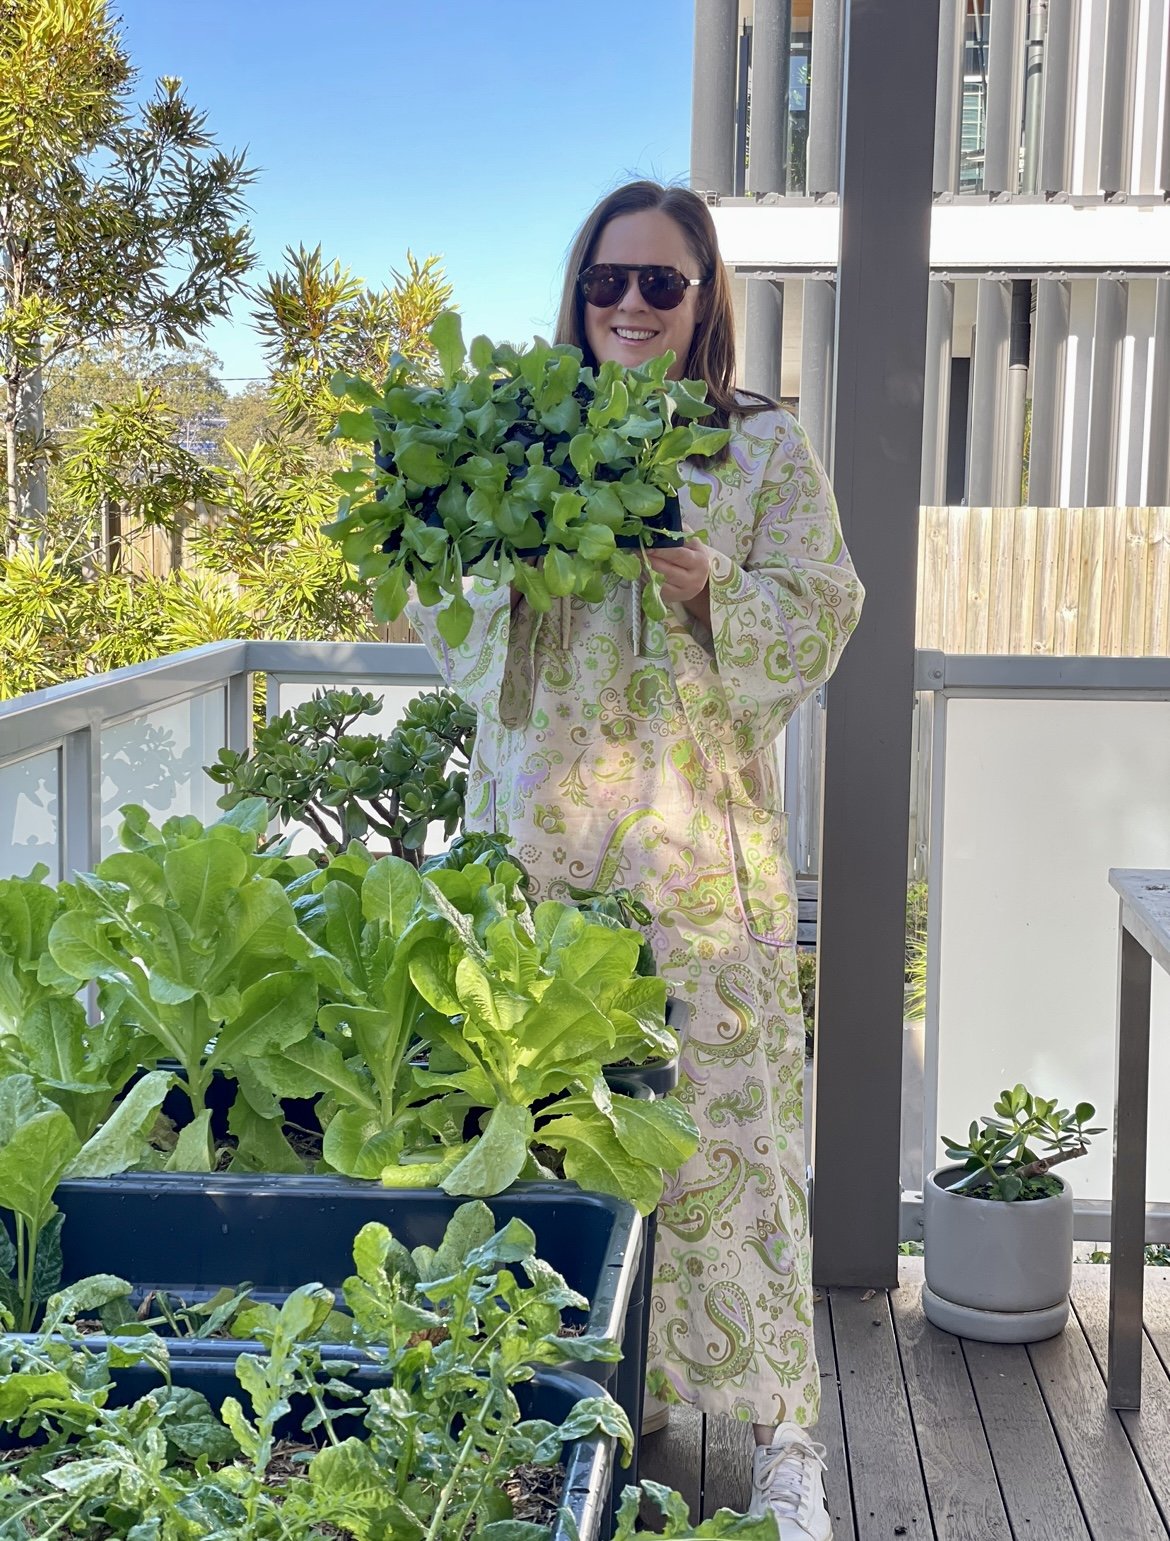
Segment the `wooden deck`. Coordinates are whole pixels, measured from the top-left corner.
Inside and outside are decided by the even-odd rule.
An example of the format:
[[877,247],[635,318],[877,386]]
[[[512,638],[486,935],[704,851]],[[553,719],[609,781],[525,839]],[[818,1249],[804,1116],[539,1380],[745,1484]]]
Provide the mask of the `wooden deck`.
[[[1105,1388],[1108,1270],[1103,1266],[1078,1265],[1073,1290],[1074,1314],[1061,1337],[1031,1346],[993,1346],[956,1339],[930,1326],[920,1312],[921,1259],[902,1259],[901,1286],[892,1292],[834,1289],[817,1302],[816,1333],[822,1378],[822,1418],[815,1436],[827,1446],[829,1467],[825,1483],[837,1541],[1146,1541],[1170,1541],[1170,1269],[1147,1269],[1142,1410],[1117,1414],[1108,1408]],[[676,1407],[668,1429],[642,1443],[642,1476],[674,1485],[687,1497],[694,1517],[707,1517],[721,1507],[746,1508],[750,1481],[750,1428]]]

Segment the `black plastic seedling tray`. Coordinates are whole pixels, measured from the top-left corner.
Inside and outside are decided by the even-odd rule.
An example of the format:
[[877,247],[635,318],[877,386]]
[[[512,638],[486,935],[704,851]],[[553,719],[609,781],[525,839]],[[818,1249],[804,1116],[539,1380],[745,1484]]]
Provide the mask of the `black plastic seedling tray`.
[[[320,1282],[336,1292],[353,1271],[352,1242],[363,1224],[378,1220],[406,1247],[437,1246],[454,1211],[465,1201],[436,1189],[396,1190],[344,1177],[240,1174],[126,1173],[113,1178],[66,1180],[54,1196],[65,1217],[62,1235],[63,1277],[67,1284],[95,1273],[110,1273],[131,1281],[138,1295],[161,1290],[191,1302],[208,1298],[221,1288],[249,1282],[257,1299],[278,1302],[304,1282]],[[499,1225],[516,1215],[533,1228],[537,1255],[564,1276],[569,1286],[590,1301],[590,1312],[566,1312],[566,1320],[621,1343],[641,1257],[644,1224],[631,1204],[609,1196],[583,1192],[572,1183],[523,1183],[487,1201]],[[239,1343],[212,1339],[174,1341],[176,1353],[239,1353]],[[580,1373],[603,1383],[615,1377],[614,1363],[583,1365]]]
[[[565,1470],[560,1516],[550,1541],[571,1541],[574,1533],[565,1520],[565,1511],[570,1515],[581,1541],[603,1541],[610,1534],[612,1513],[611,1493],[617,1453],[613,1438],[600,1434],[571,1442],[564,1447],[563,1462]],[[597,1383],[581,1375],[557,1370],[541,1370],[530,1380],[513,1387],[522,1418],[562,1423],[579,1401],[597,1394]],[[241,1395],[232,1358],[184,1358],[172,1364],[172,1383],[201,1392],[218,1410],[227,1396]],[[127,1405],[165,1384],[156,1367],[142,1363],[112,1370],[109,1406]],[[388,1377],[368,1363],[345,1372],[346,1381],[367,1391],[388,1385]],[[302,1421],[312,1408],[307,1397],[303,1406],[294,1406],[276,1428],[277,1438],[302,1438]],[[20,1437],[15,1428],[0,1426],[0,1452],[38,1443],[36,1438]],[[344,1436],[359,1432],[357,1419],[343,1419],[338,1427]]]

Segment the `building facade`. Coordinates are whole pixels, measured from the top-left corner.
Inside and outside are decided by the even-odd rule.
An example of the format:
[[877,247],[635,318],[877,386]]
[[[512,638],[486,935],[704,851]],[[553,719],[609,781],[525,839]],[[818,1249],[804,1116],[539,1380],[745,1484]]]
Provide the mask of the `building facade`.
[[[941,0],[931,234],[931,280],[921,500],[924,505],[1150,506],[1170,501],[1170,0]],[[845,0],[696,0],[692,184],[709,195],[736,293],[744,382],[792,402],[828,458],[837,261]]]

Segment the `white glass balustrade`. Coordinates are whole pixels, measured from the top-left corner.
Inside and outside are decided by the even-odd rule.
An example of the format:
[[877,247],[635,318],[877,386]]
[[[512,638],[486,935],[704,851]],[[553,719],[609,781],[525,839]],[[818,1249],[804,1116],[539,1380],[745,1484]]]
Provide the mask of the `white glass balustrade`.
[[52,881],[61,876],[61,851],[59,827],[60,785],[60,750],[52,748],[0,766],[0,877],[26,876],[38,862],[48,866]]

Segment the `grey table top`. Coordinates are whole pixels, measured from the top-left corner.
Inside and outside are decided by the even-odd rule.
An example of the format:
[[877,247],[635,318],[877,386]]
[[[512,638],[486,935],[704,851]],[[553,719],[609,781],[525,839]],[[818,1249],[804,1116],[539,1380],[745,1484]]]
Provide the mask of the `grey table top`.
[[1121,923],[1145,948],[1153,960],[1170,974],[1170,870],[1144,869],[1110,869],[1109,882],[1122,900]]

